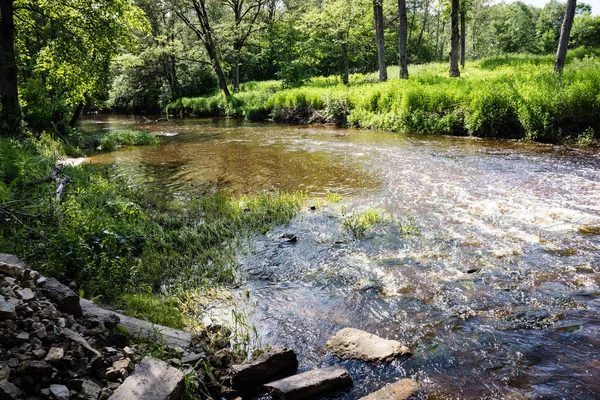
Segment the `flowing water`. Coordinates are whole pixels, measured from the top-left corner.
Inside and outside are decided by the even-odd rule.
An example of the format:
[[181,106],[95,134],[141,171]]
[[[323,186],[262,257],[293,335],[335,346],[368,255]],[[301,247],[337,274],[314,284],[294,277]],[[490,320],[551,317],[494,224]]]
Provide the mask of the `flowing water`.
[[[298,352],[301,370],[336,364],[348,368],[355,382],[354,389],[340,397],[352,400],[406,376],[421,381],[426,398],[479,398],[600,399],[600,236],[580,231],[581,226],[600,225],[600,155],[596,152],[525,143],[445,137],[425,137],[313,127],[245,123],[232,120],[185,120],[149,124],[129,118],[87,118],[84,125],[98,129],[134,128],[167,134],[162,146],[127,149],[93,157],[94,162],[128,164],[159,185],[176,191],[185,186],[216,186],[234,193],[250,193],[262,190],[303,190],[317,196],[332,191],[344,194],[344,203],[304,212],[289,224],[255,240],[252,253],[240,258],[240,271],[246,285],[234,291],[235,308],[244,310],[263,342],[288,346]],[[413,357],[381,365],[335,359],[323,347],[328,338],[342,327],[354,327],[406,343],[414,351]],[[383,224],[369,231],[364,239],[354,240],[341,223],[349,214],[373,207],[395,217],[402,224],[415,224],[420,231],[405,235],[397,222]],[[211,318],[217,319],[227,306],[215,306]],[[287,234],[297,235],[297,243],[288,243],[283,237]]]

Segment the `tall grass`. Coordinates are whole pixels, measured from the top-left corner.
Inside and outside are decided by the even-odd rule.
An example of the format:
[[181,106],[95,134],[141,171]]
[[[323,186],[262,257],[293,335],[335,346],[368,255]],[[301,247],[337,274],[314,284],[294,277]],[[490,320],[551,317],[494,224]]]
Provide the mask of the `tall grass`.
[[[208,98],[182,99],[168,106],[168,112],[178,112],[183,115],[232,116],[255,120],[273,119],[278,121],[299,123],[326,122],[342,126],[386,130],[405,133],[463,135],[482,137],[519,138],[544,142],[573,142],[600,136],[600,50],[577,49],[569,52],[569,64],[561,75],[552,73],[552,56],[509,55],[490,58],[468,63],[460,79],[447,78],[447,66],[443,64],[428,64],[410,67],[410,80],[395,79],[381,84],[376,82],[376,75],[353,75],[348,86],[342,84],[339,77],[314,77],[303,87],[285,90],[272,81],[246,84],[245,90],[228,98],[219,95]],[[390,67],[390,76],[397,75],[397,67]]]

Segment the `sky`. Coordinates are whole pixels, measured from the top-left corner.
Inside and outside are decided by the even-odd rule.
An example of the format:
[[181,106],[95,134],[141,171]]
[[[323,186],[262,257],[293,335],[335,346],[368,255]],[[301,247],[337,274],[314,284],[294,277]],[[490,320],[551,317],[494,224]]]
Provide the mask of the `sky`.
[[[584,3],[588,4],[592,6],[592,14],[595,15],[600,15],[600,0],[578,0],[577,3]],[[546,0],[522,0],[523,3],[530,4],[537,7],[542,7],[547,3],[550,1]],[[506,1],[508,2],[506,3],[510,2],[512,1]]]

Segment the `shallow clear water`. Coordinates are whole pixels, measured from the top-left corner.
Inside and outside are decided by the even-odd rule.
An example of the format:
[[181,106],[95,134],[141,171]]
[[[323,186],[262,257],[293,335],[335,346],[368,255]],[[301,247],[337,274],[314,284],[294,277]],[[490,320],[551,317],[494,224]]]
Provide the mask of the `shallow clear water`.
[[[188,187],[216,186],[234,193],[249,193],[261,190],[304,190],[319,196],[330,190],[346,195],[344,204],[304,213],[289,224],[255,240],[252,254],[240,259],[241,273],[250,292],[236,288],[235,306],[245,310],[264,342],[289,346],[298,353],[302,370],[334,364],[347,366],[355,382],[355,388],[341,397],[357,398],[405,376],[420,380],[427,398],[600,398],[600,236],[581,234],[580,226],[600,224],[600,156],[597,152],[515,142],[443,137],[404,136],[386,133],[339,130],[331,128],[252,124],[229,120],[188,120],[147,124],[132,117],[86,118],[84,125],[98,129],[132,128],[180,134],[166,137],[162,146],[128,149],[91,158],[95,162],[134,165],[141,176],[173,191]],[[355,327],[403,342],[413,349],[414,357],[383,366],[335,359],[323,349],[327,338],[342,327]],[[421,232],[403,237],[395,224],[385,224],[370,232],[364,240],[354,240],[342,229],[343,216],[366,207],[383,209],[405,223],[410,215]],[[297,235],[298,243],[287,243],[281,236],[290,233]],[[215,307],[212,314],[228,313],[227,306]]]

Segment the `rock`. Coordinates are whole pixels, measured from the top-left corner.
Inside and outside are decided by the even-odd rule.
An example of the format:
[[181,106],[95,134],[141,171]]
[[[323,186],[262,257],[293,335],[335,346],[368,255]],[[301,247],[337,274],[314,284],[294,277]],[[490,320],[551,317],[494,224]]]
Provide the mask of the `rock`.
[[15,306],[5,301],[5,299],[1,294],[0,296],[0,319],[13,319],[16,315]]
[[403,379],[397,382],[386,386],[381,389],[360,399],[363,400],[403,400],[407,399],[414,394],[419,390],[419,384],[411,379]]
[[589,235],[600,235],[600,225],[585,225],[587,226],[582,226],[579,228],[579,232]]
[[29,333],[25,332],[20,332],[16,337],[17,340],[20,341],[24,342],[29,341]]
[[109,381],[116,381],[121,378],[121,374],[119,370],[114,369],[108,370],[105,375],[105,378]]
[[264,386],[274,399],[292,400],[309,399],[313,399],[350,388],[353,384],[350,375],[346,369],[339,367],[328,367],[307,372],[289,377],[273,382],[269,383]]
[[36,297],[32,290],[28,288],[21,290],[16,292],[17,294],[22,300],[27,301],[33,300]]
[[44,295],[53,301],[57,305],[60,310],[75,316],[80,316],[82,313],[79,296],[66,286],[62,284],[54,278],[49,278],[42,282],[39,286]]
[[101,357],[101,353],[91,347],[87,341],[80,335],[78,333],[67,328],[63,328],[61,331],[61,335],[69,339],[70,340],[80,344],[86,349],[88,353],[90,353],[94,356]]
[[296,355],[291,349],[273,348],[258,357],[241,364],[232,366],[233,377],[232,378],[232,387],[241,392],[247,392],[260,385],[274,380],[292,375],[297,372],[298,364]]
[[136,356],[136,355],[135,351],[131,348],[127,346],[122,349],[122,353],[124,357],[129,359],[135,362]]
[[8,379],[10,376],[10,369],[8,365],[0,365],[0,381],[4,380],[8,380]]
[[81,385],[81,389],[78,394],[77,399],[80,400],[98,400],[101,391],[101,387],[95,383],[89,380],[84,380]]
[[52,384],[49,388],[50,392],[54,399],[59,400],[69,400],[69,391],[67,387],[63,385]]
[[99,307],[92,301],[85,299],[80,299],[79,301],[82,311],[83,323],[89,327],[94,327],[99,325],[102,323],[107,329],[111,330],[117,326],[120,322],[119,316],[115,313]]
[[52,372],[52,366],[46,362],[44,361],[33,360],[34,361],[31,361],[28,370],[27,368],[29,374],[36,375],[50,375]]
[[59,347],[51,347],[47,354],[45,358],[45,361],[52,363],[61,361],[64,357],[64,349],[63,349]]
[[[192,338],[190,333],[179,330],[158,325],[116,313],[116,314],[121,320],[120,324],[126,328],[130,332],[134,332],[141,338],[155,338],[157,334],[160,334],[164,340],[165,344],[169,346],[177,346],[183,348],[189,348]],[[128,344],[123,345],[118,347],[123,347]]]
[[182,359],[182,364],[185,365],[195,365],[197,362],[206,357],[206,355],[202,353],[192,353],[185,355]]
[[357,359],[365,361],[390,361],[399,356],[412,354],[408,348],[397,341],[384,339],[364,331],[352,328],[344,328],[338,332],[328,340],[326,346],[337,356],[344,359]]
[[122,359],[124,360],[120,360],[113,363],[113,368],[118,370],[119,369],[125,369],[129,371],[133,371],[134,365],[129,359]]
[[137,367],[135,373],[127,378],[119,388],[112,395],[111,400],[177,400],[181,397],[184,387],[184,376],[182,372],[170,366],[166,363],[160,360],[149,357],[146,357]]
[[0,381],[0,400],[8,400],[17,399],[21,398],[23,394],[20,389],[13,384],[5,380]]
[[19,266],[14,264],[1,261],[0,262],[0,272],[1,274],[19,278],[21,277],[23,272],[23,268]]

